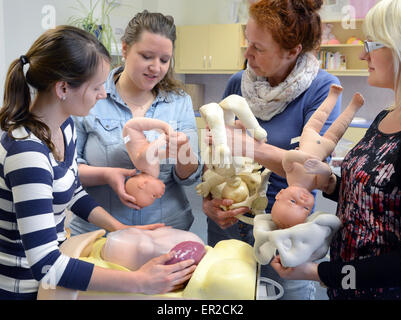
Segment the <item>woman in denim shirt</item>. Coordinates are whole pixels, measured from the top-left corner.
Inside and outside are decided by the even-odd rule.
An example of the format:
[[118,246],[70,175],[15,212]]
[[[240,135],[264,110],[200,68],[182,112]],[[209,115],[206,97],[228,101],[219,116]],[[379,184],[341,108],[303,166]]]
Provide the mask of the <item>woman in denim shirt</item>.
[[[199,158],[197,127],[190,97],[182,91],[172,76],[172,61],[176,30],[173,18],[159,13],[150,13],[145,10],[134,17],[126,28],[122,41],[122,51],[126,66],[112,70],[105,85],[107,98],[98,102],[87,117],[74,118],[77,134],[77,147],[80,178],[88,193],[93,197],[109,212],[122,223],[133,225],[143,225],[161,222],[179,229],[188,230],[194,220],[183,186],[194,184],[201,177],[202,169]],[[133,117],[144,117],[166,121],[177,131],[185,132],[189,140],[191,159],[197,159],[188,163],[184,160],[180,159],[161,162],[159,179],[166,185],[165,194],[151,205],[142,209],[135,205],[135,200],[125,192],[124,184],[126,179],[136,173],[127,152],[122,135],[123,125]],[[73,235],[96,230],[95,226],[88,223],[74,215],[69,226]],[[149,131],[144,133],[150,142],[159,136],[155,131]]]

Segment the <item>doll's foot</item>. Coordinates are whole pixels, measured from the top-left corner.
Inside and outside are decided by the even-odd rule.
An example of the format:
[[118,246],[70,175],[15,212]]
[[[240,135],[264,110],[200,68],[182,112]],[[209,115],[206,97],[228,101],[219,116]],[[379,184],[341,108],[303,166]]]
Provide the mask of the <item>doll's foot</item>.
[[343,89],[341,86],[334,84],[332,84],[329,91],[329,95],[337,96],[337,97],[342,93]]
[[355,112],[360,109],[363,105],[364,104],[364,100],[363,96],[359,93],[355,93],[347,109],[349,108]]

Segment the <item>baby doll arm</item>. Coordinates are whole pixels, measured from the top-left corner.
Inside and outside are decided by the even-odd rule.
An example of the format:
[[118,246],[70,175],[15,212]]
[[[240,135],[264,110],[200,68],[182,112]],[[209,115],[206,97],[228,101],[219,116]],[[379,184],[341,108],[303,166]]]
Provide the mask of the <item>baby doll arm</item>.
[[310,159],[305,161],[304,165],[305,171],[309,174],[316,174],[315,182],[316,180],[316,188],[325,192],[330,190],[334,190],[337,181],[336,177],[333,173],[328,163],[315,159]]
[[304,162],[304,167],[307,173],[312,174],[328,175],[328,176],[332,174],[332,171],[329,165],[326,163],[317,159],[309,159]]
[[[158,157],[159,153],[159,148],[166,143],[166,135],[170,135],[174,132],[173,128],[165,122],[160,120],[138,117],[130,120],[126,123],[123,129],[123,136],[126,141],[127,150],[131,160],[136,168],[157,178],[160,170]],[[148,142],[143,132],[149,130],[155,130],[160,129],[163,133],[160,137],[151,143]]]

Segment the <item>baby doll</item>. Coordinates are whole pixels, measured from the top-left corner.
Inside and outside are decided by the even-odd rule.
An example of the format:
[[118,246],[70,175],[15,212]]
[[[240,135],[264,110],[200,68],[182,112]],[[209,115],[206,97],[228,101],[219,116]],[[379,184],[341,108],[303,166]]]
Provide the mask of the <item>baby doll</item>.
[[354,95],[350,103],[347,107],[328,129],[322,137],[319,133],[342,91],[342,87],[332,84],[328,96],[314,113],[305,126],[301,135],[299,145],[299,149],[287,151],[284,156],[282,161],[283,167],[286,173],[286,178],[289,186],[278,193],[271,212],[273,222],[280,228],[287,228],[304,222],[311,211],[314,203],[314,198],[311,191],[315,189],[324,190],[333,178],[331,170],[328,164],[323,162],[333,151],[336,145],[347,129],[355,114],[364,103],[363,97],[358,93]]
[[[158,179],[160,171],[160,158],[166,157],[167,151],[171,157],[177,148],[177,144],[184,142],[187,138],[185,134],[180,132],[176,132],[169,124],[161,120],[139,117],[130,120],[126,123],[123,129],[123,135],[129,156],[135,167],[142,172],[126,181],[126,192],[135,197],[137,206],[143,207],[151,205],[156,198],[160,198],[164,193],[165,189],[164,183]],[[150,130],[155,130],[163,132],[156,140],[150,143],[146,138],[143,132]],[[162,149],[168,142],[169,144],[166,150],[162,151]]]

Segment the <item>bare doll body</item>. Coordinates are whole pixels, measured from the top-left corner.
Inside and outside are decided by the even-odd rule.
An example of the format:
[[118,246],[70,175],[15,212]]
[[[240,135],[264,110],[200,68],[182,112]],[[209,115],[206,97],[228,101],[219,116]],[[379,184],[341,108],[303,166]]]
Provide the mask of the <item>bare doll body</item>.
[[354,95],[350,103],[347,107],[328,129],[322,137],[319,133],[331,112],[342,90],[341,86],[332,85],[327,97],[315,112],[304,127],[300,140],[298,150],[291,150],[286,152],[282,161],[283,167],[286,173],[286,177],[289,187],[280,191],[276,196],[276,201],[272,208],[271,214],[273,220],[279,228],[287,228],[303,222],[309,214],[314,204],[314,198],[310,191],[316,189],[324,189],[329,184],[332,177],[332,173],[328,164],[323,162],[333,151],[338,142],[346,131],[355,114],[364,103],[363,97],[358,93]]
[[[160,162],[159,157],[166,157],[167,149],[162,155],[161,148],[169,142],[170,144],[168,150],[173,153],[176,148],[178,143],[187,139],[184,133],[177,132],[167,123],[163,121],[155,119],[137,117],[128,121],[123,128],[123,135],[126,143],[126,147],[130,158],[135,166],[141,173],[129,179],[126,184],[127,193],[136,198],[136,204],[140,207],[150,206],[156,198],[161,198],[165,190],[165,184],[158,178],[160,171]],[[155,130],[162,131],[161,136],[151,143],[146,139],[143,131]]]
[[185,241],[193,241],[204,245],[203,241],[194,233],[169,227],[163,227],[152,230],[143,230],[135,228],[130,228],[115,232],[109,234],[102,250],[101,256],[104,260],[118,264],[132,270],[137,270],[143,265],[153,258],[157,257],[168,252],[179,243]]

